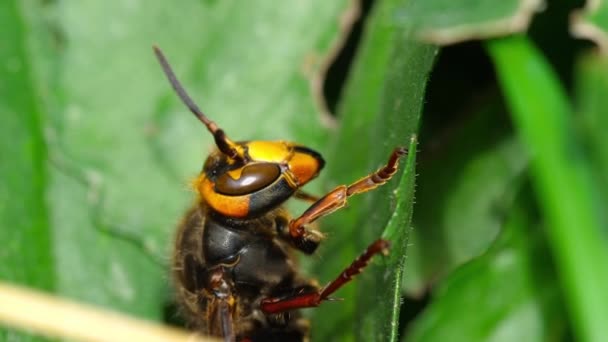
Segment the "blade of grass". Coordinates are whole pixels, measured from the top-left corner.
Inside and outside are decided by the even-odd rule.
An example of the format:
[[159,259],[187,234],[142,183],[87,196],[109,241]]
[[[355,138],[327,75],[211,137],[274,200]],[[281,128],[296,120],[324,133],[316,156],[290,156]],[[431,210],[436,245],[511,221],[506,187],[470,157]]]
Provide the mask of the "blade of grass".
[[147,321],[136,319],[123,314],[67,300],[38,291],[5,283],[0,282],[0,322],[7,325],[24,329],[51,337],[80,341],[113,342],[124,341],[173,342],[195,341],[202,342],[219,342],[219,339],[205,337],[171,327],[160,325]]
[[608,314],[608,270],[605,266],[608,262],[606,239],[603,235],[595,186],[592,181],[589,163],[581,148],[575,131],[570,108],[565,92],[560,86],[557,77],[535,47],[525,37],[520,36],[487,42],[487,48],[494,62],[500,83],[507,99],[515,125],[532,155],[532,174],[540,206],[547,218],[547,231],[574,324],[576,336],[582,341],[601,341],[608,335],[608,326],[604,323]]

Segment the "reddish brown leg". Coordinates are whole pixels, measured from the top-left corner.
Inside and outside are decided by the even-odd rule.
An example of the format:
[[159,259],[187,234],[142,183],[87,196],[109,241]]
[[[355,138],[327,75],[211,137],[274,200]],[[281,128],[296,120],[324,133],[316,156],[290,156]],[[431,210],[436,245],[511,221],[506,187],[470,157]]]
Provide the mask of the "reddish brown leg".
[[318,245],[323,235],[316,231],[306,229],[306,225],[343,207],[347,204],[347,199],[353,195],[369,191],[374,189],[390,180],[397,170],[400,157],[404,156],[408,151],[402,147],[397,147],[392,152],[386,165],[366,177],[362,178],[350,185],[340,185],[310,206],[301,216],[289,222],[289,233],[294,245],[306,253],[312,253]]
[[285,311],[303,308],[314,307],[318,306],[322,301],[330,299],[328,297],[351,280],[354,276],[361,273],[362,269],[366,267],[373,256],[379,253],[388,254],[388,250],[390,245],[388,241],[380,239],[371,244],[362,255],[361,255],[334,280],[323,288],[317,292],[297,294],[286,298],[267,298],[262,300],[261,304],[261,308],[265,313],[270,314],[280,313]]

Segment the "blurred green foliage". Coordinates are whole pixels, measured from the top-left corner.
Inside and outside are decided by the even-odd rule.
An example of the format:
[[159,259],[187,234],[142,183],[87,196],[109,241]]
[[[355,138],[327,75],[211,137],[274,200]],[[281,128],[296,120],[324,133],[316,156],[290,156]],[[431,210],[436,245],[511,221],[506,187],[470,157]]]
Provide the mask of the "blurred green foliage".
[[[161,2],[155,1],[71,2],[0,1],[0,178],[0,279],[159,321],[173,321],[168,265],[175,224],[194,199],[186,184],[196,175],[213,141],[173,94],[150,50],[153,43],[162,47],[187,89],[207,114],[235,140],[290,139],[322,152],[328,167],[308,190],[319,194],[363,176],[382,165],[395,145],[409,146],[410,154],[393,181],[373,192],[350,199],[349,207],[319,222],[328,238],[317,253],[303,262],[307,271],[322,283],[331,280],[374,239],[382,235],[394,242],[390,257],[376,259],[364,273],[336,295],[346,300],[305,312],[312,317],[313,340],[498,341],[600,340],[608,334],[603,321],[608,315],[608,214],[608,139],[603,129],[608,123],[608,58],[593,46],[606,47],[606,1],[591,1],[583,12],[579,4],[565,1],[511,0],[499,3],[482,0],[367,0],[362,34],[358,41],[347,40],[348,28],[361,8],[353,1],[264,2],[210,1]],[[322,103],[323,79],[333,68],[347,72],[346,82],[325,83],[338,98],[336,117],[330,117]],[[41,340],[36,336],[4,328],[0,340]],[[347,53],[328,69],[333,57],[345,45]],[[295,214],[306,207],[290,204]],[[576,40],[571,33],[594,41]]]

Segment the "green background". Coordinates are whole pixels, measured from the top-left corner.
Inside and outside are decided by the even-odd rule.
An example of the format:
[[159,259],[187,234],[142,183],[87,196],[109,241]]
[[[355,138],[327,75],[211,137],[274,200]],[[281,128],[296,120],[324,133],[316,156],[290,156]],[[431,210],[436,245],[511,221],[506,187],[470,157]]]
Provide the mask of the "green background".
[[[379,235],[392,240],[391,255],[375,259],[362,275],[335,295],[345,300],[305,311],[312,318],[312,340],[501,341],[602,340],[608,333],[603,317],[608,317],[608,262],[607,241],[608,147],[607,128],[608,62],[597,46],[605,46],[605,2],[582,11],[583,3],[533,1],[451,0],[400,0],[352,1],[248,2],[209,0],[170,2],[132,0],[108,1],[4,1],[0,4],[0,279],[156,321],[175,322],[168,271],[174,227],[195,198],[189,187],[213,144],[211,137],[175,97],[152,53],[151,46],[158,43],[198,105],[235,140],[291,139],[321,152],[328,163],[323,173],[307,190],[318,195],[364,176],[383,164],[394,146],[408,146],[411,152],[393,181],[375,191],[352,198],[347,208],[320,221],[320,228],[329,236],[316,254],[302,260],[303,270],[323,283],[332,279]],[[0,330],[0,340],[42,340],[39,336],[8,329]],[[361,36],[348,36],[357,12],[363,13]],[[295,215],[306,208],[303,204],[288,204]]]

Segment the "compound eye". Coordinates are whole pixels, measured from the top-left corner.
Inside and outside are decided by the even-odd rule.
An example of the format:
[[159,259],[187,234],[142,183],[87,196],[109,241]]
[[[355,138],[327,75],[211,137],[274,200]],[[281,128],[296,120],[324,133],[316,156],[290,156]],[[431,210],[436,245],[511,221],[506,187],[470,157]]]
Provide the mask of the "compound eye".
[[277,180],[281,173],[280,167],[276,164],[272,163],[257,163],[244,166],[239,178],[235,179],[226,173],[217,178],[215,186],[217,192],[226,195],[237,196],[250,194],[271,184]]

